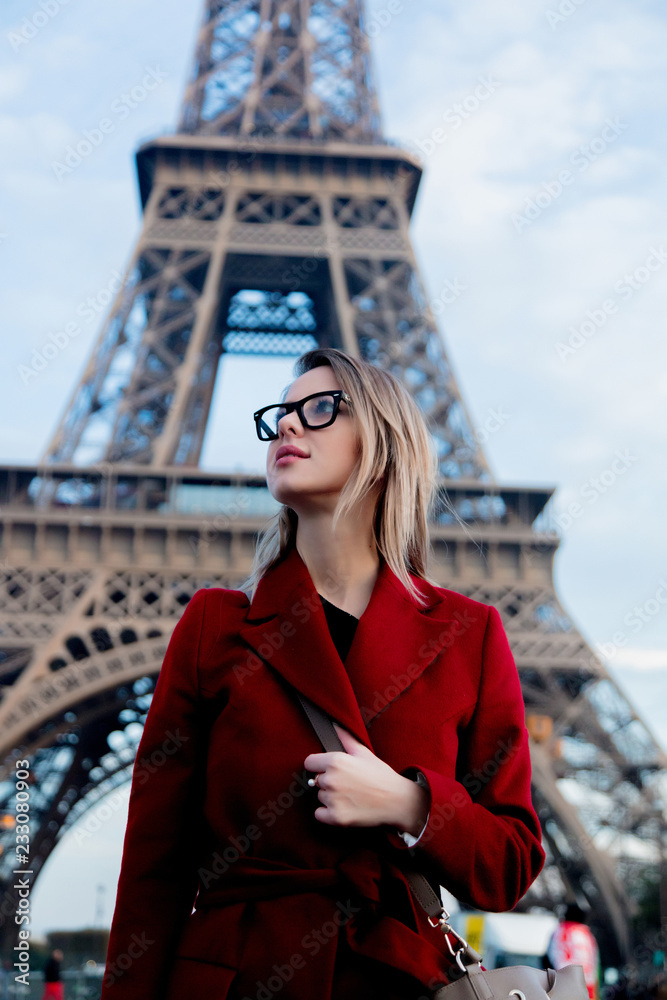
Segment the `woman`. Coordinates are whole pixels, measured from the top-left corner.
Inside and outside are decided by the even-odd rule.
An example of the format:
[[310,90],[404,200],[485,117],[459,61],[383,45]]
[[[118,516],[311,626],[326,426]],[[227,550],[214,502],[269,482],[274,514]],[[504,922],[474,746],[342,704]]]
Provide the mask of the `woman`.
[[46,962],[44,970],[44,990],[42,996],[42,1000],[63,1000],[64,996],[64,983],[61,978],[61,963],[64,957],[62,949],[53,949],[49,957]]
[[[413,399],[394,376],[335,349],[319,349],[303,355],[281,405],[255,413],[258,436],[268,440],[268,489],[283,505],[261,538],[246,589],[206,588],[195,592],[171,638],[138,748],[102,1000],[265,1000],[276,995],[291,1000],[395,1000],[428,996],[435,985],[448,982],[449,952],[444,937],[412,897],[401,866],[416,864],[429,880],[476,907],[497,911],[512,908],[535,879],[544,861],[538,821],[531,804],[529,750],[519,678],[497,610],[427,581],[428,517],[437,475],[429,432]],[[332,717],[346,752],[325,753],[297,697],[298,690]]]

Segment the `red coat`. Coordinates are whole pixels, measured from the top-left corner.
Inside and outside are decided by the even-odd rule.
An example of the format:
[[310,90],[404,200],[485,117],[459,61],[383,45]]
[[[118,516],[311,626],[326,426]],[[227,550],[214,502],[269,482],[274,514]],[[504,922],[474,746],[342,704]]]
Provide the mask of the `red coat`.
[[[261,579],[252,604],[243,592],[218,587],[196,591],[172,635],[147,717],[134,768],[116,904],[101,1000],[224,1000],[228,998],[299,1000],[362,999],[373,995],[406,998],[426,995],[419,983],[446,983],[447,947],[443,937],[411,895],[399,865],[418,860],[425,874],[463,901],[493,912],[512,908],[537,876],[544,862],[539,823],[531,804],[529,751],[520,681],[497,609],[414,578],[429,600],[422,611],[384,561],[344,666],[332,642],[319,596],[295,547]],[[304,758],[324,751],[290,684],[295,686],[396,771],[422,770],[432,793],[429,823],[418,845],[410,850],[391,827],[342,827],[316,821],[317,789],[308,786]]]

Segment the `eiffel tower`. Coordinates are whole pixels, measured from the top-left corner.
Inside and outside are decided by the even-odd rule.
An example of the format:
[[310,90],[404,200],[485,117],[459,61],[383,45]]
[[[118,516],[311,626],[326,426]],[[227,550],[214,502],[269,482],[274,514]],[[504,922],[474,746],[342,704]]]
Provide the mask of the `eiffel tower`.
[[[0,810],[0,891],[14,906],[13,789],[19,761],[29,760],[32,885],[51,852],[76,824],[103,812],[103,799],[129,780],[143,721],[171,632],[194,591],[205,586],[238,587],[250,569],[257,532],[276,507],[261,476],[231,472],[207,473],[198,467],[221,356],[293,357],[315,346],[335,346],[402,377],[427,418],[438,449],[443,498],[432,525],[432,574],[440,583],[500,609],[522,680],[533,759],[535,801],[543,826],[548,864],[519,907],[553,907],[566,898],[590,907],[606,963],[634,963],[629,888],[641,858],[657,859],[664,822],[657,790],[666,757],[558,603],[551,575],[559,538],[551,528],[548,504],[554,489],[498,484],[491,473],[454,378],[418,273],[409,237],[409,223],[422,173],[417,159],[383,139],[362,0],[207,0],[177,132],[143,144],[135,155],[144,219],[139,241],[84,373],[39,463],[0,468],[1,537],[0,648],[2,775]],[[3,952],[10,955],[15,924],[2,921]]]

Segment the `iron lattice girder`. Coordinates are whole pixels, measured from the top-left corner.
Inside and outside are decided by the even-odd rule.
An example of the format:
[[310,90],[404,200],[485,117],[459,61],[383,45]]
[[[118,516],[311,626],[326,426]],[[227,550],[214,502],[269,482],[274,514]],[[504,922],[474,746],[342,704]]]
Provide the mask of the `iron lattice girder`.
[[[585,875],[590,872],[593,880],[587,893],[594,912],[602,905],[606,907],[608,918],[614,930],[620,957],[628,960],[631,954],[632,942],[627,920],[627,899],[614,871],[611,859],[597,849],[590,831],[582,822],[575,806],[562,795],[556,782],[551,761],[541,747],[533,745],[531,750],[533,782],[539,794],[548,805],[551,816],[557,816],[560,835],[566,839],[568,851],[560,848],[557,841],[547,833],[552,851],[559,866],[560,873],[570,884],[572,891],[582,893],[582,883],[586,885]],[[573,880],[568,870],[579,857],[579,879]]]
[[[30,760],[29,778],[32,832],[30,866],[34,872],[33,885],[51,853],[62,839],[64,833],[73,827],[90,808],[130,779],[141,729],[137,728],[133,739],[127,739],[123,746],[119,746],[119,716],[127,726],[128,715],[134,715],[135,721],[143,723],[150,699],[137,698],[137,702],[143,702],[143,709],[132,713],[128,708],[128,689],[120,687],[110,689],[99,695],[87,696],[73,707],[75,711],[57,713],[21,747],[16,748],[15,756],[19,758],[27,756]],[[15,858],[6,840],[6,830],[2,838],[5,849],[0,855],[0,888],[11,884]],[[3,777],[11,779],[14,768],[12,763],[2,768]],[[108,799],[101,811],[102,818],[107,819],[109,811]],[[80,828],[76,834],[79,844],[87,835]],[[153,680],[141,685],[144,690],[153,691]],[[113,732],[116,749],[111,751],[108,739]],[[7,808],[8,803],[2,799],[0,809]],[[118,808],[119,803],[114,801],[113,808]]]
[[[0,470],[0,498],[5,513],[0,554],[10,566],[31,537],[34,565],[6,571],[0,591],[0,625],[6,638],[5,653],[33,648],[0,704],[0,722],[11,747],[36,760],[71,732],[85,733],[93,713],[120,740],[127,727],[136,725],[137,686],[155,677],[174,626],[186,602],[200,586],[237,586],[247,570],[258,522],[256,510],[267,489],[263,478],[238,475],[223,477],[184,468],[153,470],[112,464],[84,470],[71,466]],[[608,914],[605,934],[623,952],[628,933],[615,914],[623,892],[611,866],[597,856],[599,831],[649,844],[653,837],[659,789],[653,782],[665,759],[620,693],[600,687],[612,684],[603,667],[571,624],[553,592],[551,569],[557,538],[528,531],[552,492],[453,480],[445,484],[450,505],[467,516],[477,538],[470,540],[443,503],[433,528],[434,576],[446,585],[499,608],[521,673],[528,714],[550,715],[554,729],[549,741],[534,744],[543,761],[536,779],[536,794],[542,797],[550,864],[524,903],[561,899],[566,884],[587,897],[597,914]],[[100,798],[95,793],[124,772],[135,732],[126,734],[123,753],[81,756],[75,781],[63,782],[44,809],[50,829],[43,840],[45,858],[55,842],[54,823],[66,829]],[[221,520],[190,512],[188,491],[202,489],[222,491],[211,509],[229,511]],[[586,804],[576,808],[564,798],[559,782],[573,778],[586,791]],[[45,563],[56,542],[62,554],[58,570]],[[120,551],[111,538],[117,538],[127,556],[118,565]],[[49,623],[45,634],[35,626],[43,618]],[[150,550],[143,547],[147,530],[153,539]],[[10,642],[6,625],[12,621],[15,639]],[[33,530],[25,536],[25,525],[33,518]],[[154,547],[161,530],[165,540]]]
[[229,4],[208,0],[197,42],[193,74],[186,91],[179,127],[181,133],[216,135],[258,135],[266,139],[286,136],[302,140],[340,140],[350,143],[381,142],[380,114],[370,66],[370,55],[361,0],[237,0]]
[[[46,452],[46,461],[76,460],[197,465],[200,456],[221,352],[242,341],[225,342],[230,317],[224,315],[234,288],[307,289],[323,300],[316,307],[317,327],[327,332],[327,342],[357,354],[403,378],[431,425],[443,475],[491,479],[419,280],[408,235],[407,189],[402,167],[411,170],[410,161],[394,153],[378,157],[379,149],[346,157],[352,174],[347,182],[334,167],[339,160],[306,156],[311,189],[307,194],[295,187],[284,153],[262,149],[261,175],[255,176],[255,159],[224,186],[215,187],[206,145],[183,147],[195,159],[197,176],[187,183],[174,183],[173,145],[160,143],[140,243],[94,353],[99,359],[99,371],[88,370]],[[87,454],[91,442],[105,442],[102,453]],[[119,383],[118,370],[132,370],[125,386]],[[270,166],[274,180],[267,189],[264,168]],[[282,268],[276,273],[276,254],[284,254]]]

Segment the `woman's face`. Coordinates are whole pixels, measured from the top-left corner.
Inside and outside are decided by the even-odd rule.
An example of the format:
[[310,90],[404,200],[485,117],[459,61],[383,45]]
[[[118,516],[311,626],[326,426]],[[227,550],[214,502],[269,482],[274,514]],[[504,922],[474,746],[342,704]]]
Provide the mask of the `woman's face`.
[[[296,411],[289,412],[281,418],[278,424],[279,439],[269,442],[267,460],[267,480],[269,491],[276,500],[289,506],[297,512],[318,509],[333,510],[340,493],[357,463],[360,448],[349,406],[341,400],[335,421],[327,427],[315,429],[303,427]],[[297,401],[313,393],[341,388],[329,365],[315,368],[299,376],[291,385],[284,402]],[[280,449],[290,445],[298,449],[307,457],[275,459]]]

